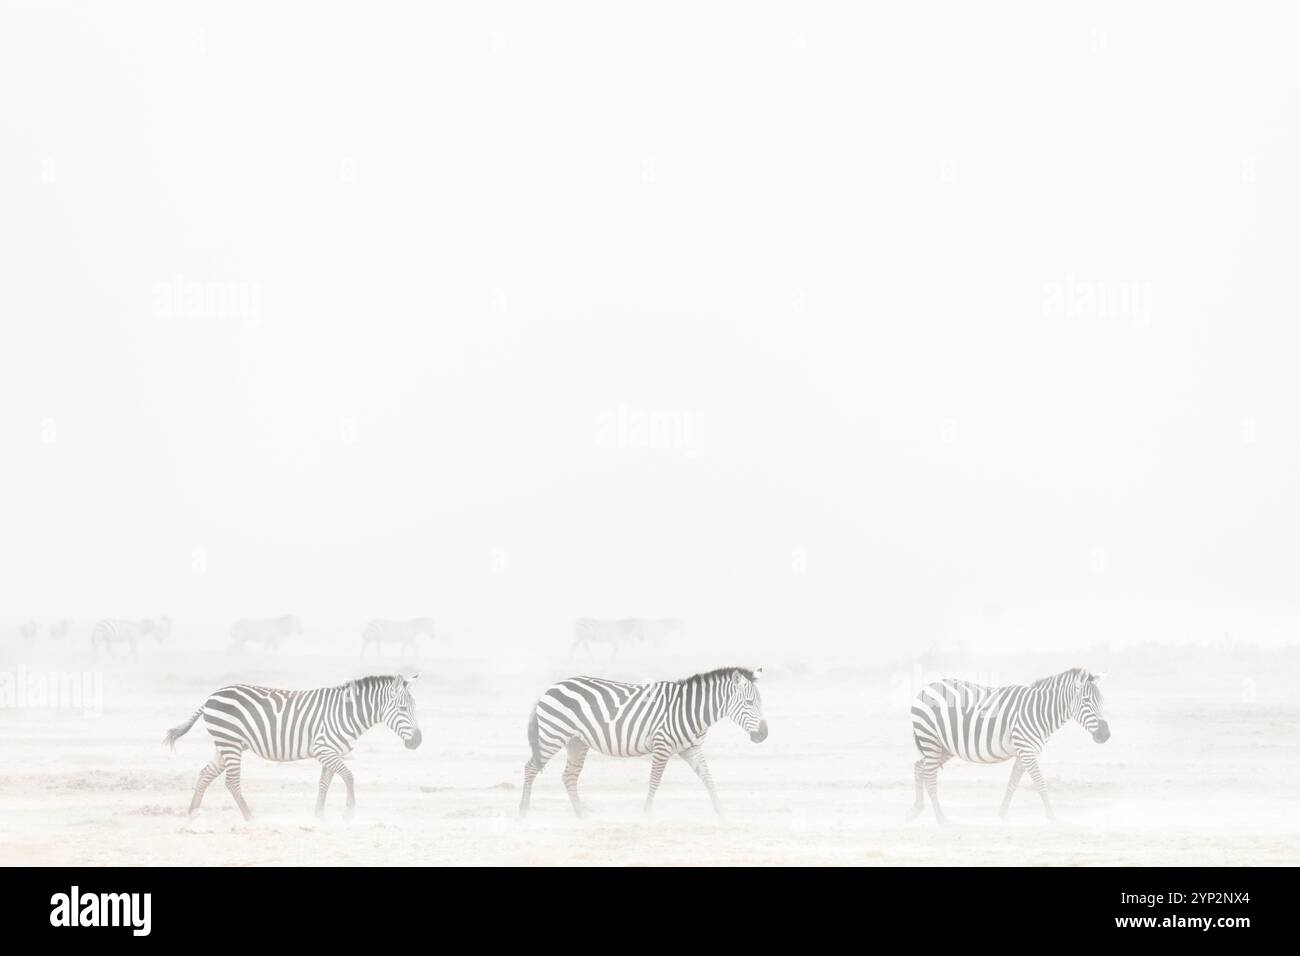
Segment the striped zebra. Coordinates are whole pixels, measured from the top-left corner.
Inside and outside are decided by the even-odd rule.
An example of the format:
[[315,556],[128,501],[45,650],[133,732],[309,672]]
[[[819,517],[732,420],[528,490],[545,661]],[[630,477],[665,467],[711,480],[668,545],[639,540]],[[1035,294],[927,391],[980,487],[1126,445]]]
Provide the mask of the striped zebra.
[[139,644],[147,636],[152,636],[155,641],[160,644],[166,640],[171,630],[171,619],[165,615],[157,619],[142,619],[138,621],[131,621],[112,619],[103,619],[97,622],[92,629],[91,637],[92,651],[97,654],[102,643],[105,651],[111,653],[115,645],[125,645],[133,657],[137,653]]
[[612,657],[617,657],[620,647],[644,641],[646,636],[642,620],[635,618],[631,618],[612,621],[605,621],[589,618],[580,618],[574,624],[574,641],[571,647],[571,657],[576,656],[580,646],[590,656],[594,644],[606,644],[612,648]]
[[947,679],[932,683],[919,692],[911,708],[914,741],[922,757],[914,764],[915,800],[907,819],[913,819],[924,810],[927,791],[939,823],[947,822],[937,797],[937,774],[946,761],[955,756],[970,762],[995,763],[1014,758],[1010,779],[999,815],[1005,820],[1014,792],[1026,770],[1040,794],[1048,819],[1055,819],[1038,759],[1049,736],[1071,719],[1090,732],[1095,742],[1103,743],[1110,738],[1109,726],[1103,715],[1103,699],[1099,684],[1102,676],[1076,668],[1024,685],[989,687],[957,679]]
[[192,816],[199,808],[209,783],[224,771],[227,785],[246,821],[253,817],[242,795],[240,781],[242,754],[247,749],[267,760],[284,762],[315,758],[322,766],[315,813],[321,815],[334,774],[341,776],[347,787],[346,815],[350,818],[355,807],[354,776],[342,759],[365,731],[382,722],[395,732],[409,750],[417,748],[422,740],[410,685],[418,676],[367,676],[339,686],[305,690],[285,690],[242,684],[217,689],[184,723],[168,731],[162,743],[174,749],[176,740],[186,733],[201,716],[215,745],[215,756],[199,773],[189,811]]
[[399,644],[399,653],[413,653],[416,649],[417,639],[424,637],[431,640],[435,638],[434,623],[431,617],[421,617],[402,621],[381,620],[377,619],[369,622],[363,633],[361,654],[365,655],[367,648],[374,644],[376,655],[382,655],[384,644]]
[[303,631],[300,619],[293,615],[286,615],[278,618],[268,619],[245,619],[235,622],[231,629],[232,649],[237,650],[242,649],[248,644],[261,645],[266,651],[275,651],[283,639],[294,636],[301,636]]
[[723,718],[731,718],[758,744],[769,734],[756,684],[762,672],[732,666],[674,681],[634,684],[589,677],[575,677],[553,684],[536,703],[527,729],[532,755],[525,765],[520,815],[527,815],[534,779],[561,748],[568,752],[562,779],[575,813],[582,818],[585,810],[577,795],[577,782],[589,749],[611,756],[652,756],[651,771],[645,811],[649,813],[666,764],[674,754],[680,755],[701,779],[717,812],[722,812],[710,772],[700,748],[709,727]]

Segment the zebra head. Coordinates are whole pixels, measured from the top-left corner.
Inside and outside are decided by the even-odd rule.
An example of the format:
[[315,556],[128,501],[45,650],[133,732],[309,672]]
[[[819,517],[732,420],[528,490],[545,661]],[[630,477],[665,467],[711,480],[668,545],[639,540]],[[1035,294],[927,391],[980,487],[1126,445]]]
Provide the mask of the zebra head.
[[410,685],[419,676],[416,674],[409,678],[399,675],[390,679],[382,694],[380,719],[402,740],[407,749],[414,749],[420,746],[422,735],[416,720],[416,708]]
[[1072,717],[1088,731],[1092,734],[1093,740],[1098,743],[1105,743],[1111,736],[1108,723],[1104,717],[1103,704],[1103,696],[1098,684],[1104,675],[1091,673],[1083,669],[1080,673],[1077,700]]
[[760,743],[768,737],[768,727],[763,715],[761,697],[756,684],[762,672],[762,667],[752,672],[742,669],[735,670],[730,681],[731,686],[725,713],[750,735],[751,742]]

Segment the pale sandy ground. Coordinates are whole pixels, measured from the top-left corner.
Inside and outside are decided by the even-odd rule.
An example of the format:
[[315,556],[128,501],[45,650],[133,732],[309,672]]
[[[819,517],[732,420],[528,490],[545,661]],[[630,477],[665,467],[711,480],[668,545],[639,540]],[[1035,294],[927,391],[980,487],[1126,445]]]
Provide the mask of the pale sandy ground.
[[212,752],[201,723],[170,753],[159,744],[165,730],[185,718],[213,688],[241,679],[293,688],[394,669],[345,655],[241,655],[148,648],[137,662],[92,663],[90,657],[8,646],[1,668],[9,672],[98,667],[104,680],[103,714],[7,706],[0,711],[0,864],[325,865],[446,864],[1053,864],[1294,864],[1300,861],[1300,736],[1297,652],[1161,650],[1083,655],[984,659],[980,664],[1010,683],[1078,664],[1106,668],[1113,739],[1100,747],[1073,724],[1063,729],[1045,751],[1044,764],[1062,823],[1046,823],[1034,792],[1021,790],[1008,825],[995,815],[1010,768],[949,764],[940,781],[951,826],[939,828],[930,815],[908,824],[914,754],[905,704],[914,662],[768,663],[763,684],[771,737],[757,746],[731,724],[717,725],[705,745],[728,815],[715,818],[701,786],[683,762],[670,763],[653,821],[641,814],[648,761],[590,757],[581,783],[594,817],[575,821],[560,783],[560,759],[539,778],[531,817],[517,820],[521,767],[528,754],[524,728],[532,700],[549,681],[576,671],[631,678],[677,676],[733,659],[630,659],[604,666],[550,659],[440,657],[436,649],[421,658],[417,698],[425,745],[410,753],[382,726],[364,737],[351,757],[360,805],[352,823],[342,820],[343,790],[337,782],[323,823],[312,815],[318,769],[314,763],[272,764],[246,757],[243,790],[258,818],[244,824],[220,780],[210,788],[202,814],[192,823],[185,814],[196,773]]

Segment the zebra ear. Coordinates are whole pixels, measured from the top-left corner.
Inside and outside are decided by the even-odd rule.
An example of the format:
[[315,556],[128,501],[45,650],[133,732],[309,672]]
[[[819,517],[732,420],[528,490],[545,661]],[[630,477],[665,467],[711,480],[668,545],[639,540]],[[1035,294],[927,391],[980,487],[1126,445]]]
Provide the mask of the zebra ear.
[[1091,675],[1091,679],[1093,683],[1099,684],[1106,675],[1104,671],[1103,673],[1099,673]]
[[758,666],[753,672],[753,680],[756,681],[761,677],[763,673],[763,668]]
[[355,682],[349,681],[344,686],[343,698],[345,702],[351,702],[355,700]]

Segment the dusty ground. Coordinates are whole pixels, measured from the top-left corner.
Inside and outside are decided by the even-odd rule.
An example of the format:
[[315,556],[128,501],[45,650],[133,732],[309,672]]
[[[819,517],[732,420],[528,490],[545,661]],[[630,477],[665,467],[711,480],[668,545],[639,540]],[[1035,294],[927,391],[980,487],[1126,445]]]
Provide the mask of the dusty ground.
[[244,824],[219,780],[209,791],[202,814],[192,822],[185,815],[195,776],[211,750],[201,723],[170,754],[159,741],[217,686],[241,679],[293,688],[395,669],[343,654],[242,655],[149,648],[133,663],[10,645],[0,668],[13,680],[94,668],[103,680],[102,712],[15,704],[0,709],[0,864],[328,864],[1294,864],[1300,861],[1300,819],[1293,800],[1300,785],[1300,702],[1294,693],[1300,660],[1295,651],[1207,651],[1181,655],[1157,649],[1116,654],[998,658],[980,662],[1008,683],[1033,678],[1078,663],[1107,669],[1108,707],[1114,737],[1101,747],[1073,724],[1058,732],[1043,759],[1062,823],[1046,823],[1035,793],[1022,789],[1006,825],[995,815],[1010,768],[949,764],[939,783],[952,825],[940,829],[930,816],[904,823],[912,795],[912,747],[905,700],[930,664],[837,661],[815,666],[768,661],[763,684],[771,737],[756,746],[731,724],[715,726],[706,749],[728,813],[715,818],[701,786],[683,762],[670,763],[653,821],[641,816],[649,762],[590,757],[581,783],[594,817],[573,819],[554,762],[539,779],[529,819],[516,817],[528,707],[547,682],[575,671],[631,678],[676,676],[732,659],[630,659],[604,666],[510,656],[507,668],[472,656],[422,658],[417,696],[425,745],[410,753],[382,726],[365,735],[350,759],[358,784],[358,813],[349,824],[342,819],[343,790],[337,782],[323,823],[312,814],[318,768],[311,762],[277,765],[246,757],[243,790],[258,819]]

